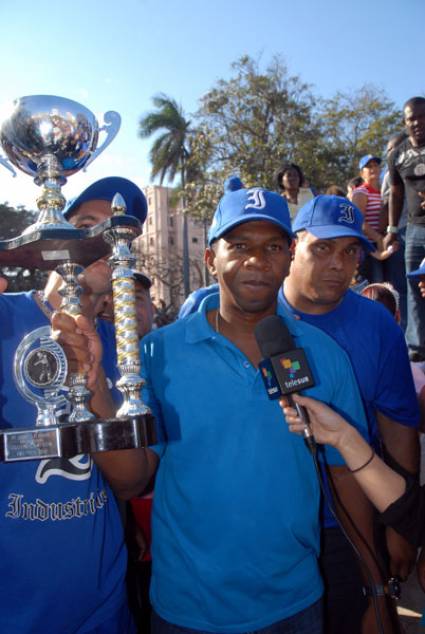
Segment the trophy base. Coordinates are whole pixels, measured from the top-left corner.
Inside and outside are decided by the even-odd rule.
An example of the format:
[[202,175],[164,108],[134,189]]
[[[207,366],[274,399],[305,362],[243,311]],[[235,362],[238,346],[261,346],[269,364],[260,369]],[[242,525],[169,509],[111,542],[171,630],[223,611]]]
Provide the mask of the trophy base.
[[156,439],[154,417],[150,414],[132,416],[123,419],[115,418],[100,420],[95,419],[84,424],[85,440],[86,448],[83,453],[99,452],[146,447],[155,443]]
[[127,449],[141,448],[154,444],[156,440],[154,419],[151,413],[122,419],[115,418],[111,419],[90,421],[86,423],[65,424],[27,429],[6,429],[0,430],[0,462],[12,462],[59,457],[65,457],[69,458],[80,454]]
[[121,215],[123,216],[114,216],[88,229],[79,229],[62,227],[57,227],[45,225],[34,225],[33,230],[25,232],[21,235],[8,240],[0,240],[0,266],[18,266],[30,269],[51,270],[68,261],[76,263],[86,267],[95,261],[111,253],[111,248],[102,235],[106,230],[117,227],[129,228],[134,233],[134,238],[141,233],[141,224],[134,216]]

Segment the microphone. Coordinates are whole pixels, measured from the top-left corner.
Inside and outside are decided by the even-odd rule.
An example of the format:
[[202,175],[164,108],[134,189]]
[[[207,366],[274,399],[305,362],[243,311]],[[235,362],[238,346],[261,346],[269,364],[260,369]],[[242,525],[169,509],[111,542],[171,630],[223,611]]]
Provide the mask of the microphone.
[[296,348],[292,337],[283,319],[276,315],[270,315],[262,320],[256,325],[254,333],[263,359],[259,365],[260,370],[265,387],[270,399],[277,399],[284,395],[291,406],[295,408],[304,425],[303,435],[306,443],[310,449],[315,449],[315,441],[311,430],[306,409],[294,402],[291,395],[301,390],[316,385],[303,349]]

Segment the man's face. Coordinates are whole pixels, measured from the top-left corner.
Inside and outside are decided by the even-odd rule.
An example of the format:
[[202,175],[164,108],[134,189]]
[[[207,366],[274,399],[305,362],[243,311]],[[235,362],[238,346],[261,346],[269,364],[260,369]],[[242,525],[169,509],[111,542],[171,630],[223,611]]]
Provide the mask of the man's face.
[[284,278],[288,273],[290,262],[290,250],[287,236],[278,226],[266,221],[254,221],[244,223],[236,227],[214,243],[206,252],[206,262],[211,273],[216,276],[220,287],[221,303],[237,308],[239,312],[251,314],[266,311],[274,307],[277,299],[277,294]]
[[[102,222],[111,216],[111,202],[102,200],[93,200],[81,204],[70,216],[69,221],[78,229],[84,229],[92,227]],[[94,294],[98,295],[111,292],[111,270],[107,262],[107,256],[98,260],[86,267],[79,280],[85,290]]]
[[410,138],[415,145],[425,145],[425,103],[413,106],[407,106],[404,111],[404,119],[407,132]]
[[[153,306],[150,294],[150,290],[145,287],[141,282],[136,279],[135,284],[136,315],[138,336],[141,338],[151,331],[153,322]],[[114,323],[114,313],[113,298],[112,294],[104,295],[104,300],[101,311],[98,315],[101,318]]]
[[111,202],[104,200],[91,200],[83,203],[73,211],[68,220],[78,229],[84,229],[92,227],[102,222],[111,216]]
[[287,283],[290,287],[292,297],[294,294],[298,298],[297,307],[304,312],[325,313],[336,307],[348,288],[355,272],[361,252],[360,242],[356,238],[346,237],[331,239],[321,239],[308,232],[301,232],[297,238],[294,258]]
[[136,280],[135,283],[136,305],[136,312],[138,331],[139,337],[142,337],[151,331],[153,322],[153,307],[150,295],[150,292],[140,281]]

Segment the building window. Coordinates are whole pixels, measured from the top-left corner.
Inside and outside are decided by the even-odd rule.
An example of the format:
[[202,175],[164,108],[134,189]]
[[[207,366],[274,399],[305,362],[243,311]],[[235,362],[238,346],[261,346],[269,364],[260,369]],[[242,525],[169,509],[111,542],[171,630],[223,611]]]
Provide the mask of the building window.
[[172,216],[169,216],[169,226],[173,227],[174,225],[174,220]]
[[174,245],[174,239],[171,235],[169,238],[169,243],[170,245]]
[[198,243],[198,238],[196,237],[192,237],[192,243]]
[[150,215],[149,219],[148,223],[150,224],[148,225],[152,225],[152,218]]
[[151,237],[149,241],[149,244],[152,246],[154,246],[154,238]]
[[148,200],[148,205],[150,206],[152,203],[152,199],[149,195]]

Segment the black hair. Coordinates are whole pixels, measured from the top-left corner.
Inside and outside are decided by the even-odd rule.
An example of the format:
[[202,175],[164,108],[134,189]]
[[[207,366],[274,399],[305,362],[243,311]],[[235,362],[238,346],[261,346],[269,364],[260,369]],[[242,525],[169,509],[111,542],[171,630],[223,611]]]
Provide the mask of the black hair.
[[329,186],[326,190],[325,194],[328,195],[334,195],[344,197],[346,197],[346,192],[341,188],[337,185],[334,184]]
[[275,176],[276,183],[278,187],[281,191],[285,191],[282,183],[283,177],[285,173],[292,169],[298,173],[299,179],[299,184],[301,188],[304,182],[304,175],[300,167],[293,163],[285,163],[276,171]]
[[373,283],[365,287],[361,292],[362,295],[385,306],[395,318],[398,308],[398,294],[392,286],[392,285],[385,283]]
[[356,176],[349,180],[347,184],[347,189],[350,187],[354,189],[355,188],[360,186],[364,181],[362,177],[360,176]]
[[425,97],[413,97],[406,101],[403,107],[403,111],[404,110],[408,107],[412,108],[416,106],[425,106]]
[[408,135],[406,131],[403,131],[391,137],[388,141],[386,150],[387,154],[391,153],[402,141],[406,139]]

